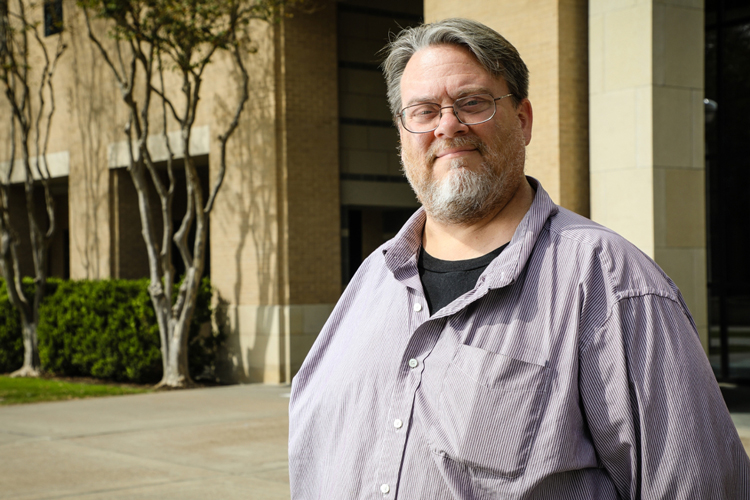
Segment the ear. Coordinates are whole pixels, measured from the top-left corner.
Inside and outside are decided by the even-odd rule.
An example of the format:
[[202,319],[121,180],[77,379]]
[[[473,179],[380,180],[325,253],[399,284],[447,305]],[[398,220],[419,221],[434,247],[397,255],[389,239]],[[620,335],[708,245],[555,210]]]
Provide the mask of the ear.
[[516,109],[517,117],[523,131],[526,145],[530,143],[532,135],[533,113],[532,107],[530,101],[527,99],[523,99]]

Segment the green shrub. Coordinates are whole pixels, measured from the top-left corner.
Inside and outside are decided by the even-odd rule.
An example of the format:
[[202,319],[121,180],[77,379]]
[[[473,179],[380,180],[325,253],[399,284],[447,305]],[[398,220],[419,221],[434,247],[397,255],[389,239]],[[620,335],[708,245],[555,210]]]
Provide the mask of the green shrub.
[[72,376],[88,376],[122,381],[126,380],[141,382],[158,380],[161,368],[158,328],[147,290],[148,281],[104,280],[100,281],[68,281],[61,284],[56,294],[48,298],[40,309],[40,322],[38,328],[41,361],[45,371]]
[[[61,281],[55,283],[55,291],[47,296],[40,309],[40,322],[38,328],[40,359],[44,370],[58,375],[75,376],[89,376],[114,380],[147,383],[157,382],[162,377],[162,367],[158,327],[148,291],[148,279],[136,280]],[[189,335],[189,368],[192,377],[211,376],[215,371],[215,364],[223,336],[215,332],[200,332],[201,325],[211,319],[211,288],[207,279],[202,281]],[[12,324],[0,333],[0,352],[5,351],[13,335],[20,340],[20,323],[16,326]],[[0,370],[9,371],[20,366],[23,352],[21,343],[21,359],[6,369],[0,365]],[[7,298],[6,292],[0,299],[0,309]],[[6,315],[18,317],[17,312],[8,304],[13,314]],[[8,348],[9,355],[17,356],[17,352]]]

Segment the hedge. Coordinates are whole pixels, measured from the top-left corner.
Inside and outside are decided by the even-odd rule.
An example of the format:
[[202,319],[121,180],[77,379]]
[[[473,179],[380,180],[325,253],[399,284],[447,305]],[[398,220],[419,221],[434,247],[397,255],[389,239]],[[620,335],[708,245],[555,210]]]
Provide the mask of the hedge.
[[[47,295],[40,309],[40,322],[38,326],[39,352],[43,370],[57,375],[72,376],[88,376],[113,380],[143,383],[153,383],[161,380],[162,368],[158,327],[148,291],[149,279],[129,280],[66,281],[53,279],[49,281]],[[189,370],[193,378],[213,378],[223,336],[217,332],[201,332],[201,326],[211,321],[211,289],[209,281],[204,279],[201,285],[189,335]],[[0,372],[8,372],[20,367],[23,360],[23,349],[20,316],[10,303],[4,282],[0,279]],[[30,297],[35,285],[27,280],[23,285]]]

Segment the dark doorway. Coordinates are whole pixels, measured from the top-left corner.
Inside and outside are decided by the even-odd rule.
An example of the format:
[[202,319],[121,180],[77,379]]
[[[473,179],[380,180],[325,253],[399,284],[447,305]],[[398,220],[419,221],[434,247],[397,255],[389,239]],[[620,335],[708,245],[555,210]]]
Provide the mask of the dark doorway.
[[[54,203],[55,231],[50,242],[46,272],[48,276],[66,279],[70,278],[70,253],[68,191],[68,176],[53,179],[49,180],[49,190]],[[23,184],[17,184],[10,187],[10,215],[11,223],[19,238],[19,245],[17,249],[20,271],[21,276],[34,276],[34,265],[25,195],[25,188]],[[37,183],[34,188],[35,215],[41,225],[41,229],[46,232],[49,227],[49,218],[47,214],[44,190],[41,184]]]
[[709,357],[719,379],[750,379],[750,262],[747,251],[750,241],[750,166],[750,6],[746,0],[706,0],[706,23],[705,80],[706,138],[707,232],[709,304]]

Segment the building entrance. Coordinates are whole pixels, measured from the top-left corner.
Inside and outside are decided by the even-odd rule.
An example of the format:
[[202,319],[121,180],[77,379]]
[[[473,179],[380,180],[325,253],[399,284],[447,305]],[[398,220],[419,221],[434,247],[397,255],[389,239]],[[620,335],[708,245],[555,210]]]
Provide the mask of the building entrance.
[[750,260],[747,255],[750,242],[750,113],[750,6],[746,0],[706,0],[705,9],[706,28],[705,77],[707,207],[709,315],[709,356],[717,376],[722,379],[750,379]]

